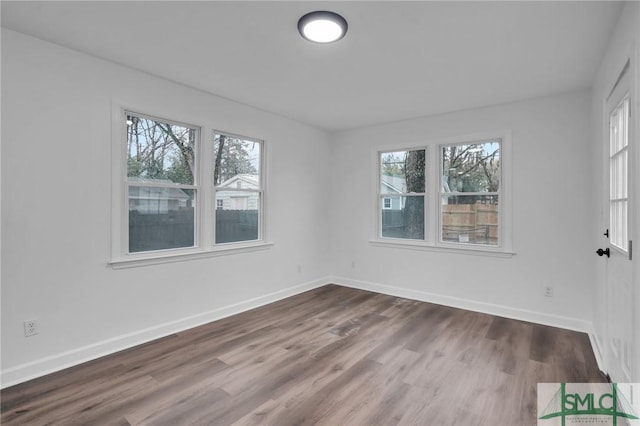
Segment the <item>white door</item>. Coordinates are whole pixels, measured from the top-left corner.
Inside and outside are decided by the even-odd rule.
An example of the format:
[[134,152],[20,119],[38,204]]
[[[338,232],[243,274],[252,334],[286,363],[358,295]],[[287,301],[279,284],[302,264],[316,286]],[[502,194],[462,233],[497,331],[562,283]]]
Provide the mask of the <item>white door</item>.
[[608,181],[604,212],[608,219],[608,243],[606,248],[597,250],[606,262],[606,286],[607,308],[606,368],[613,382],[632,382],[636,360],[640,355],[635,345],[635,310],[637,309],[633,284],[633,270],[632,265],[633,245],[631,238],[635,207],[631,196],[633,192],[633,166],[635,162],[633,156],[634,127],[635,125],[631,111],[633,105],[631,97],[631,74],[628,63],[607,101],[608,122],[609,127],[604,149],[606,165],[605,176]]

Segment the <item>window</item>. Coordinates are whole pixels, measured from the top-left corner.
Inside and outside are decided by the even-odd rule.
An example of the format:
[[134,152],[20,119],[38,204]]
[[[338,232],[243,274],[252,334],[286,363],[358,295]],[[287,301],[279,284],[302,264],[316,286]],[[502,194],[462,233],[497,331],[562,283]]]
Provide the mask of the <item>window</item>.
[[481,251],[509,252],[511,246],[510,237],[510,217],[509,198],[503,188],[505,172],[503,165],[505,134],[499,137],[460,138],[460,141],[440,144],[431,144],[421,147],[380,151],[377,153],[378,171],[378,222],[377,236],[374,242]]
[[213,137],[214,153],[214,162],[213,181],[215,189],[216,205],[230,205],[229,209],[215,211],[215,240],[217,244],[233,242],[258,240],[260,236],[260,218],[262,207],[263,192],[261,174],[261,159],[262,145],[261,141],[215,132]]
[[493,246],[499,246],[499,195],[501,170],[500,165],[500,140],[476,143],[442,146],[440,154],[442,169],[440,175],[441,179],[440,206],[440,241]]
[[[386,152],[380,153],[380,192],[379,197],[382,201],[381,224],[381,236],[385,238],[418,239],[424,239],[425,221],[424,217],[425,193],[425,148],[415,150],[409,150]],[[396,208],[386,207],[386,200],[391,201],[390,193],[397,201]]]
[[629,97],[626,97],[612,112],[610,116],[610,132],[609,167],[610,171],[609,210],[610,244],[626,253],[628,249],[628,207],[629,203],[628,184],[628,173],[629,143],[628,138],[629,130]]
[[[144,264],[175,256],[199,257],[208,253],[231,250],[240,251],[267,246],[263,239],[264,172],[262,162],[264,148],[262,141],[228,134],[197,126],[119,109],[114,122],[114,168],[112,265],[116,266],[130,262]],[[203,143],[202,133],[211,135],[207,143]]]
[[198,128],[129,113],[126,118],[127,133],[126,195],[128,215],[128,252],[132,253],[190,247],[195,246],[196,201],[199,195],[199,190],[196,184],[196,145],[199,135]]

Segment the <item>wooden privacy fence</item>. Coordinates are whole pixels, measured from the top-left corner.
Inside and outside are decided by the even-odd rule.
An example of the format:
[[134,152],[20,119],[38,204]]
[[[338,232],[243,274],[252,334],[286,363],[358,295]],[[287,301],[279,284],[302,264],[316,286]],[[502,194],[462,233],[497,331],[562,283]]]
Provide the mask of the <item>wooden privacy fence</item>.
[[[490,245],[497,245],[499,236],[498,221],[498,204],[490,204],[474,203],[476,204],[452,204],[442,205],[442,216],[441,221],[443,241],[470,243]],[[382,236],[390,238],[411,238],[406,231],[407,227],[406,218],[403,210],[382,210]]]
[[497,245],[499,233],[498,226],[498,204],[488,204],[476,203],[474,204],[448,204],[442,206],[442,237],[443,241],[466,242],[493,245]]

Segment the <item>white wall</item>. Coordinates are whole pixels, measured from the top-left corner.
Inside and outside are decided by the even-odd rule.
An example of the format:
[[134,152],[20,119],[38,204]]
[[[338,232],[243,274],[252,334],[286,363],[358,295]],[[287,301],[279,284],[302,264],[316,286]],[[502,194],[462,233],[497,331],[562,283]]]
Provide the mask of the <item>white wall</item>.
[[[640,2],[627,2],[624,8],[601,64],[593,86],[591,127],[592,131],[592,140],[591,161],[593,165],[592,181],[599,195],[591,209],[597,212],[597,228],[600,232],[594,234],[591,246],[600,247],[607,242],[600,233],[608,227],[602,201],[608,192],[604,185],[604,143],[608,140],[606,123],[605,102],[626,61],[630,58],[634,60],[635,104],[632,109],[636,122],[636,144],[635,161],[636,167],[640,167],[640,116],[638,112],[640,108]],[[594,322],[596,339],[606,361],[607,346],[603,343],[607,340],[606,314],[605,262],[596,262],[596,289]],[[635,255],[634,260],[634,278],[636,293],[635,329],[636,333],[636,354],[640,354],[640,256]],[[636,207],[635,222],[635,230],[631,230],[630,238],[636,240],[636,253],[640,236],[640,207]],[[640,170],[636,170],[635,188],[636,206],[640,206]],[[635,381],[640,381],[640,360],[636,360]]]
[[[588,331],[593,316],[594,272],[593,224],[595,215],[592,209],[595,192],[589,185],[591,169],[590,96],[588,92],[575,93],[416,119],[339,133],[333,137],[333,205],[339,206],[332,218],[332,236],[333,272],[338,282],[395,294],[480,310]],[[371,153],[378,147],[398,147],[505,129],[512,130],[513,182],[513,245],[516,255],[510,258],[501,258],[373,246],[369,241],[374,235],[376,202],[370,181],[375,178],[375,165]],[[544,297],[544,286],[553,286],[553,298]]]
[[[314,128],[16,33],[2,30],[2,378],[4,386],[102,354],[317,285],[329,274],[326,168],[330,161],[327,134]],[[110,255],[111,117],[112,99],[145,112],[266,140],[268,190],[266,202],[268,240],[275,242],[271,248],[255,252],[115,271],[107,265]],[[23,320],[37,318],[41,334],[26,339],[23,335]]]

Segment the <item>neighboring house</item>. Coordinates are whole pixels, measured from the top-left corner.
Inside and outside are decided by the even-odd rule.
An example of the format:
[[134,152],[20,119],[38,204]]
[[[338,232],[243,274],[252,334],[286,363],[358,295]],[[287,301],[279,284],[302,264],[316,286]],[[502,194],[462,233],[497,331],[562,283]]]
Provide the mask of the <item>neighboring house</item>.
[[396,194],[402,194],[406,192],[406,181],[404,177],[386,175],[382,175],[380,192],[383,194],[382,199],[382,210],[401,210],[404,206],[402,195],[393,195]]
[[130,185],[128,189],[129,193],[129,211],[136,211],[141,214],[166,214],[170,211],[175,211],[181,208],[191,207],[191,201],[189,195],[179,188],[172,187],[173,183],[167,179],[153,179],[130,177],[127,179],[131,182],[162,184],[168,185],[163,187],[154,187]]
[[[259,210],[259,176],[251,174],[241,174],[230,178],[217,186],[218,190],[216,196],[216,209],[227,210]],[[244,191],[235,191],[232,189],[241,189]]]
[[[405,178],[400,176],[382,175],[381,182],[380,192],[382,195],[382,210],[402,210],[404,207],[404,200],[401,195],[407,191],[406,182]],[[443,179],[442,192],[450,192],[448,183]],[[448,200],[445,198],[442,202],[444,204],[448,204]]]

